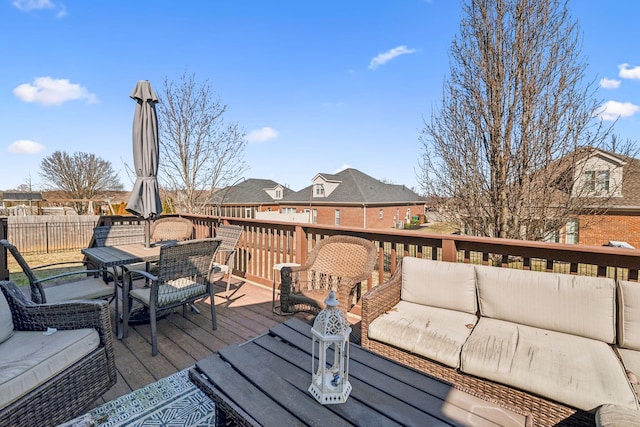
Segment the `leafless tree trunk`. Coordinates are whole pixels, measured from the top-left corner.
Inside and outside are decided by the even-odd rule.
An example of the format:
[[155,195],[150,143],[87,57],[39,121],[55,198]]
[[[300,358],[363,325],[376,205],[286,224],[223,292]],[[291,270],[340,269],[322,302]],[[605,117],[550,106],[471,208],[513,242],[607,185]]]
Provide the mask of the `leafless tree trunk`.
[[161,180],[165,187],[176,194],[176,205],[188,213],[202,213],[206,204],[211,202],[214,191],[236,181],[247,169],[244,159],[245,138],[246,132],[236,123],[226,123],[223,117],[227,110],[227,105],[222,104],[207,81],[201,84],[196,83],[195,75],[184,73],[177,82],[165,78],[163,91],[158,108],[161,156],[160,160]]
[[88,201],[103,191],[115,190],[122,190],[123,186],[109,161],[104,160],[96,155],[82,152],[77,152],[72,155],[62,151],[57,151],[41,160],[40,175],[43,180],[43,188],[50,190],[62,190],[73,202],[74,210],[79,214],[87,213]]
[[593,82],[584,82],[585,63],[581,56],[581,40],[577,24],[569,15],[566,0],[465,0],[459,35],[454,39],[450,51],[450,77],[444,84],[442,104],[425,124],[420,136],[423,150],[419,178],[426,193],[446,202],[445,216],[467,234],[534,240],[543,239],[547,233],[559,230],[572,215],[587,209],[594,212],[606,206],[607,197],[582,197],[582,187],[576,181],[585,158],[604,142],[609,132],[594,116],[600,104],[594,97]]

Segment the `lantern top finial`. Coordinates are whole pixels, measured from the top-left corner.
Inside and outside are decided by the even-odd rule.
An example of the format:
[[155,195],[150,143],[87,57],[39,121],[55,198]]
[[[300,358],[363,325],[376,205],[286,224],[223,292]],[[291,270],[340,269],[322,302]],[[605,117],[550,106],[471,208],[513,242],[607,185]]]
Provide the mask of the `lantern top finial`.
[[350,332],[350,324],[343,311],[338,308],[339,301],[335,297],[335,292],[331,291],[325,300],[326,308],[320,311],[316,317],[311,331],[326,337],[342,337],[347,336]]

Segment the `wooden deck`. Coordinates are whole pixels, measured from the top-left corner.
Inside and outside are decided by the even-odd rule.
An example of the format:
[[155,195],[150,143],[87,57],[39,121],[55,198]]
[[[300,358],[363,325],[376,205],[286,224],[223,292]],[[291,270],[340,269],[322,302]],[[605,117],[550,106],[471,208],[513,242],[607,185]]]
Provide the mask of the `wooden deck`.
[[[188,310],[186,319],[181,315],[183,310],[179,309],[158,321],[158,356],[151,357],[150,327],[147,323],[130,327],[128,337],[122,341],[114,338],[115,355],[118,374],[117,383],[92,406],[95,407],[189,367],[229,344],[239,344],[267,332],[271,327],[289,319],[272,313],[272,289],[266,287],[250,283],[234,276],[228,298],[225,292],[226,283],[221,281],[216,283],[216,298],[217,330],[212,330],[210,311],[207,300],[196,303],[196,307],[200,310],[200,315]],[[313,317],[308,314],[300,313],[295,316],[302,320],[311,321]]]

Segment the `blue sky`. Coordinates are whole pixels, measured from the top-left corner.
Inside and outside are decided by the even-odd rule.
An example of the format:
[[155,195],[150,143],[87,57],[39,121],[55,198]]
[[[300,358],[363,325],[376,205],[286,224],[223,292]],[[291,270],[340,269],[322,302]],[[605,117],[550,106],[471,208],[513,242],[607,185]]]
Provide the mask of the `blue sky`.
[[[159,93],[164,76],[176,81],[183,72],[194,73],[198,81],[208,80],[224,104],[228,104],[227,120],[236,121],[247,131],[249,140],[244,157],[250,167],[244,177],[272,179],[297,191],[310,184],[316,173],[333,173],[350,166],[374,177],[418,189],[416,174],[421,148],[419,130],[441,100],[442,86],[449,69],[447,52],[458,29],[461,8],[458,0],[268,0],[216,0],[200,1],[138,0],[0,0],[0,190],[12,189],[31,180],[37,190],[43,186],[39,173],[41,159],[57,150],[90,152],[110,161],[128,190],[133,185],[125,173],[125,163],[132,165],[131,130],[135,103],[128,97],[138,80],[148,79]],[[640,140],[640,53],[637,43],[637,18],[640,14],[640,1],[573,0],[570,7],[584,34],[583,54],[588,64],[587,76],[597,87],[596,97],[607,103],[608,116],[620,116],[614,131],[625,139]]]

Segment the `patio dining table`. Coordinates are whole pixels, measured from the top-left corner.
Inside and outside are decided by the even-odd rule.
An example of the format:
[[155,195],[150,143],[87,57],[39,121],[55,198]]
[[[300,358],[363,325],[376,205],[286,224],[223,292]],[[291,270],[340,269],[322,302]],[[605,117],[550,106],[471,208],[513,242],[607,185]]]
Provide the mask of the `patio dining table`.
[[[82,254],[91,262],[105,269],[142,262],[156,262],[159,260],[161,244],[153,244],[148,248],[142,243],[131,244],[112,246],[94,247],[86,248],[81,250]],[[120,327],[118,319],[116,319],[116,332],[119,339],[122,338],[122,331]],[[116,286],[124,289],[123,282],[116,282]],[[116,281],[119,280],[116,274]]]

